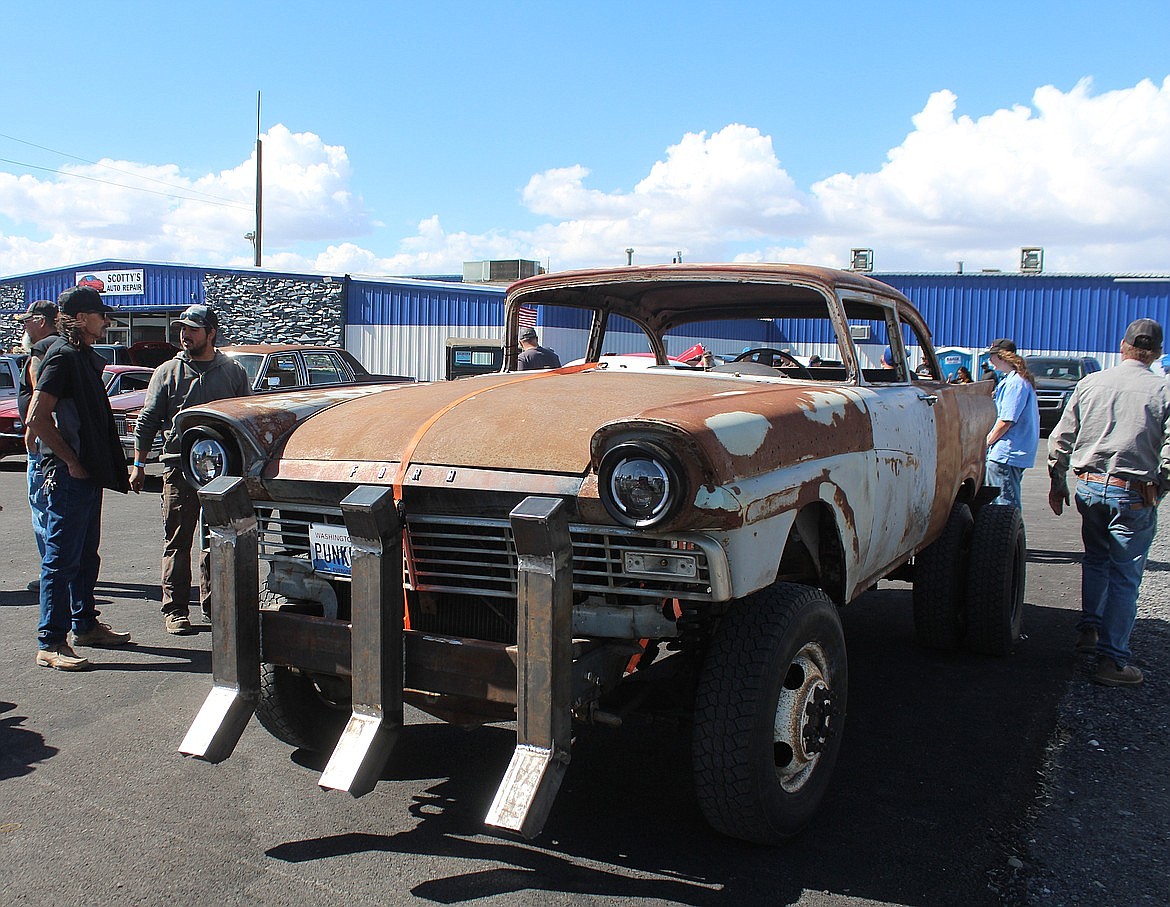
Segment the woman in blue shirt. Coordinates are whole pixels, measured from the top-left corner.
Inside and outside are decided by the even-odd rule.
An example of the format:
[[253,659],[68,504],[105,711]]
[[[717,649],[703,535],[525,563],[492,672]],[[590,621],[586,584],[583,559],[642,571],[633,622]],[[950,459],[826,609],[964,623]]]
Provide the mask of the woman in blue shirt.
[[991,366],[1007,375],[997,384],[994,394],[998,418],[987,437],[986,484],[999,486],[1001,490],[995,503],[1008,503],[1022,509],[1021,486],[1023,471],[1033,465],[1039,442],[1039,413],[1033,378],[1011,339],[1001,338],[993,342],[988,350]]

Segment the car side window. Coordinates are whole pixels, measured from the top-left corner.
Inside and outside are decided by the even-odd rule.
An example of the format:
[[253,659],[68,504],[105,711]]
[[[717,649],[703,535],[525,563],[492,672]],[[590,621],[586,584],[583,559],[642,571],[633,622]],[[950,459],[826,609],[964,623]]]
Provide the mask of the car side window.
[[262,388],[286,388],[298,386],[298,379],[296,357],[293,353],[275,355],[271,357],[263,375]]
[[346,379],[346,374],[339,357],[331,353],[325,352],[304,352],[303,357],[309,385],[326,385],[343,383]]

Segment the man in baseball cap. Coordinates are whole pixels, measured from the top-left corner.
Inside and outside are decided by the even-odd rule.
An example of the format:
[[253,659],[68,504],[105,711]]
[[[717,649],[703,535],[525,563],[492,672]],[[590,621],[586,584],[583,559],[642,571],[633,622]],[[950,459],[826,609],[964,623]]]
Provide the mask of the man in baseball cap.
[[218,318],[214,310],[203,304],[195,304],[188,307],[174,323],[201,329],[207,331],[218,330]]
[[1098,657],[1093,679],[1106,686],[1127,687],[1143,683],[1143,673],[1132,661],[1130,637],[1135,625],[1138,593],[1151,543],[1157,529],[1157,506],[1170,488],[1170,464],[1164,454],[1170,444],[1170,384],[1149,369],[1162,352],[1163,330],[1159,323],[1146,317],[1129,323],[1120,346],[1122,362],[1115,367],[1085,376],[1077,383],[1047,446],[1051,485],[1048,504],[1058,516],[1069,501],[1067,473],[1071,467],[1076,477],[1075,502],[1082,519],[1081,612],[1075,650]]
[[31,319],[42,318],[51,326],[55,325],[58,309],[55,303],[49,300],[38,300],[30,303],[25,313],[14,315],[15,320],[26,324]]
[[106,304],[102,299],[99,292],[90,287],[75,286],[66,290],[58,296],[57,305],[60,312],[71,317],[87,313],[107,314],[115,312],[115,308]]

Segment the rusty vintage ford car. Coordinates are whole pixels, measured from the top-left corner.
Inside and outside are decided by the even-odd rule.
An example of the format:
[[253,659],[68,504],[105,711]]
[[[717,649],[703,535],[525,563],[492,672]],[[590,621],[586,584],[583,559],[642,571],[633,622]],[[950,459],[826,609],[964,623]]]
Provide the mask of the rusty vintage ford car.
[[[180,413],[186,474],[200,486],[212,549],[214,685],[180,750],[214,762],[229,755],[253,711],[271,733],[293,745],[331,753],[319,784],[359,795],[374,789],[391,746],[410,747],[403,702],[458,725],[516,720],[517,748],[487,817],[487,824],[531,836],[541,829],[569,759],[574,722],[620,723],[629,716],[654,711],[679,718],[691,736],[695,790],[704,816],[721,833],[758,842],[778,843],[799,831],[822,799],[839,750],[847,703],[846,645],[837,611],[884,577],[912,580],[915,627],[922,644],[1005,654],[1019,637],[1024,579],[1024,531],[1016,508],[986,503],[996,492],[983,488],[984,440],[995,414],[986,384],[944,384],[927,327],[911,304],[889,286],[857,274],[799,265],[673,265],[554,273],[519,281],[508,292],[503,372],[430,385],[364,387],[225,401]],[[516,345],[522,318],[564,362],[582,361],[556,370],[516,371]],[[700,343],[710,368],[680,369],[668,357]],[[605,367],[612,357],[650,352],[658,366],[636,370]],[[909,358],[926,361],[935,379],[910,373]],[[887,344],[897,365],[880,365]]]

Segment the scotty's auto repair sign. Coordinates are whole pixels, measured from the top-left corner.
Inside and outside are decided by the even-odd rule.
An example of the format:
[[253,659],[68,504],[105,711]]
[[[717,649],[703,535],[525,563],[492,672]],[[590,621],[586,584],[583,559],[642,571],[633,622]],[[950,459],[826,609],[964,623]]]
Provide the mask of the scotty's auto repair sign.
[[144,295],[144,269],[132,269],[119,271],[95,271],[75,272],[75,285],[90,287],[105,295]]

